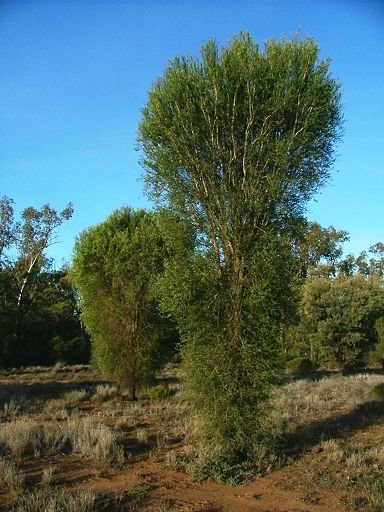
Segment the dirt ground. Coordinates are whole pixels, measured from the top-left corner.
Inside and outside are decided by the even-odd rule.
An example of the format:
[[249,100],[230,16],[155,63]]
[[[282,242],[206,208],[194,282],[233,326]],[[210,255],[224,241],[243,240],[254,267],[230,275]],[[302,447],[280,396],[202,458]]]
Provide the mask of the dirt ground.
[[[45,424],[66,421],[63,409],[80,417],[89,416],[118,431],[126,456],[123,461],[107,464],[96,463],[92,457],[74,453],[60,453],[44,457],[26,457],[16,461],[25,478],[28,491],[42,487],[45,473],[50,473],[49,487],[53,490],[64,485],[66,489],[88,491],[108,498],[99,510],[166,512],[180,511],[201,512],[322,512],[351,510],[351,497],[355,492],[352,478],[344,474],[343,464],[350,464],[345,457],[339,456],[336,447],[329,451],[329,443],[336,443],[335,439],[354,438],[355,445],[367,447],[384,440],[384,428],[381,415],[379,421],[365,422],[362,428],[342,425],[322,444],[321,437],[304,445],[276,469],[263,476],[256,476],[243,485],[235,486],[220,484],[213,481],[197,481],[183,468],[178,467],[174,462],[184,449],[186,432],[178,423],[185,421],[186,412],[173,408],[173,398],[155,403],[143,397],[134,406],[121,400],[111,391],[110,396],[96,399],[97,386],[107,386],[97,374],[78,373],[57,378],[37,376],[24,381],[20,376],[5,376],[0,381],[0,390],[7,390],[7,396],[22,397],[20,409],[16,412],[3,405],[2,424],[27,416]],[[0,494],[0,510],[11,510],[15,500],[12,494],[3,490]],[[87,395],[77,403],[67,398],[77,389],[87,389]],[[361,502],[367,507],[363,510],[381,510],[367,505],[365,497]],[[294,434],[299,437],[300,428]],[[188,452],[194,451],[191,445]],[[341,418],[339,409],[337,418]]]
[[56,483],[69,485],[73,488],[113,496],[118,496],[136,489],[142,490],[144,498],[134,505],[134,510],[152,511],[225,512],[310,512],[345,511],[345,493],[320,487],[315,488],[304,479],[301,483],[296,466],[287,466],[263,477],[257,477],[244,485],[235,486],[219,484],[211,481],[205,482],[195,482],[187,473],[164,468],[164,459],[165,453],[156,449],[150,456],[146,453],[134,455],[126,467],[122,468],[111,467],[102,469],[85,458],[75,456],[57,457],[26,462],[23,466],[26,475],[31,484],[38,486],[41,480],[44,467],[53,468],[54,479]]
[[298,488],[292,483],[289,469],[283,469],[265,477],[256,479],[246,485],[236,487],[209,482],[198,483],[192,481],[190,477],[184,473],[163,470],[161,464],[154,462],[138,462],[127,472],[96,477],[85,478],[83,482],[77,484],[80,489],[95,490],[110,493],[119,493],[136,485],[146,485],[149,489],[147,501],[143,506],[143,510],[154,510],[161,504],[167,505],[169,509],[196,512],[249,512],[253,511],[268,512],[310,512],[345,511],[346,507],[342,505],[343,494],[335,493],[323,488],[314,489],[306,488]]

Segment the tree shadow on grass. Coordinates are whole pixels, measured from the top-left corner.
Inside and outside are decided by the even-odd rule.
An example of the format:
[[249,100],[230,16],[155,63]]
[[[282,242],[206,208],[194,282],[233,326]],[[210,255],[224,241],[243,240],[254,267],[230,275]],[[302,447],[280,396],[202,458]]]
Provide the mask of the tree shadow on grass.
[[65,381],[61,382],[52,380],[53,381],[31,382],[4,382],[0,384],[0,404],[19,396],[23,396],[27,398],[42,398],[46,400],[60,397],[66,393],[81,389],[95,389],[97,385],[104,385],[110,382],[103,380],[94,381],[94,380]]
[[348,413],[336,416],[332,416],[322,420],[312,422],[307,425],[298,427],[294,432],[284,435],[282,441],[282,450],[286,457],[297,458],[301,455],[322,442],[333,439],[340,439],[361,430],[384,422],[384,400],[378,400],[365,403]]
[[311,372],[299,373],[301,372],[291,373],[283,376],[282,381],[284,384],[300,380],[319,381],[325,378],[331,377],[337,375],[344,376],[369,375],[384,375],[384,368],[380,367],[374,367],[369,368],[363,368],[352,370],[328,370],[324,369]]

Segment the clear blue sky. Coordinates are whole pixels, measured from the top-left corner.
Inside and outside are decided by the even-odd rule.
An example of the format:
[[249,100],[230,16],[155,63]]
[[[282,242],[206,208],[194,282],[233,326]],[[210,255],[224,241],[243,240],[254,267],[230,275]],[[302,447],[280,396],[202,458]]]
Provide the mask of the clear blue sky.
[[379,0],[75,0],[0,0],[0,196],[6,195],[14,199],[17,213],[26,206],[40,207],[46,202],[60,211],[71,200],[75,209],[74,217],[61,228],[58,237],[59,243],[51,247],[50,253],[60,265],[63,260],[70,260],[75,236],[85,228],[103,221],[113,210],[125,204],[135,207],[150,207],[143,194],[137,153],[134,148],[140,112],[153,80],[162,73],[169,60],[179,54],[197,55],[202,44],[212,37],[224,45],[239,31],[248,31],[257,42],[293,34],[300,28],[302,36],[311,35],[320,45],[323,57],[332,59],[331,73],[343,84],[345,136],[339,147],[331,181],[308,207],[308,217],[326,226],[333,225],[350,233],[351,241],[345,249],[356,254],[376,242],[384,239],[384,2]]

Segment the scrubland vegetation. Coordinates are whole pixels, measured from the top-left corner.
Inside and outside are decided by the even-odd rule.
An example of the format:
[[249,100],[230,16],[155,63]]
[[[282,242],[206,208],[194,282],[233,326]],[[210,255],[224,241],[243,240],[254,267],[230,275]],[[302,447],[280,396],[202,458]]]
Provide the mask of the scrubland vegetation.
[[[287,500],[298,500],[308,505],[307,511],[323,505],[324,495],[331,490],[337,495],[341,510],[381,511],[384,501],[384,452],[381,441],[384,434],[384,375],[380,370],[346,376],[339,373],[315,374],[305,377],[286,375],[270,400],[275,415],[268,419],[273,445],[265,445],[257,462],[229,465],[225,457],[196,445],[196,421],[181,390],[183,376],[175,365],[168,367],[159,374],[156,387],[140,390],[138,401],[132,402],[111,383],[101,381],[100,373],[85,368],[73,373],[67,367],[67,373],[36,369],[34,373],[1,375],[0,432],[0,506],[3,510],[39,512],[43,510],[61,511],[134,510],[160,511],[195,510],[228,510],[224,493],[221,501],[204,482],[212,479],[223,484],[241,484],[238,494],[256,493],[261,479],[254,481],[255,473],[266,478],[273,475],[280,488],[287,492]],[[199,486],[211,505],[201,509],[191,498],[182,499],[186,474],[190,486]],[[168,390],[163,397],[160,390]]]
[[[238,35],[222,49],[212,40],[202,47],[200,58],[180,57],[170,62],[163,76],[154,82],[142,114],[138,139],[147,193],[157,206],[151,213],[122,206],[97,226],[90,227],[77,237],[71,267],[54,271],[45,255],[58,227],[73,214],[71,203],[60,214],[47,205],[38,210],[26,207],[18,223],[13,218],[13,201],[4,196],[0,203],[0,309],[0,364],[5,368],[1,383],[1,428],[0,432],[2,504],[13,511],[54,510],[200,510],[235,510],[224,500],[229,491],[221,487],[222,499],[210,493],[205,481],[245,485],[240,510],[253,510],[249,500],[258,498],[263,479],[273,478],[285,499],[324,509],[382,511],[384,455],[379,441],[383,434],[384,356],[384,244],[377,243],[358,256],[342,255],[347,233],[306,220],[305,205],[329,178],[334,149],[342,134],[340,84],[330,75],[329,62],[320,59],[320,47],[310,38],[267,42],[262,50],[247,33]],[[65,366],[59,362],[88,362],[90,341],[93,370]],[[56,364],[52,370],[20,368],[31,363]],[[175,499],[192,485],[202,502],[191,495]]]

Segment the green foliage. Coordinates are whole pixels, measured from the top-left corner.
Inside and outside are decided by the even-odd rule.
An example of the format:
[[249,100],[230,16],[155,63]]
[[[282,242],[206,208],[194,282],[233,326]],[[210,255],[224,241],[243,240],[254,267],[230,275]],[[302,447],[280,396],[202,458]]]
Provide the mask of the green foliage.
[[381,364],[384,368],[384,315],[376,320],[375,324],[375,328],[377,335],[377,342],[372,351],[368,355],[368,359],[370,363],[375,364]]
[[148,395],[151,400],[157,400],[166,399],[170,397],[171,395],[171,391],[168,387],[161,384],[155,386],[153,386],[148,389]]
[[18,287],[12,285],[13,268],[8,268],[0,273],[0,278],[6,279],[7,271],[12,279],[4,289],[8,301],[0,307],[5,316],[1,316],[0,325],[1,338],[3,343],[1,353],[2,359],[0,363],[4,366],[50,365],[60,360],[69,363],[85,363],[89,361],[89,340],[82,330],[76,302],[75,290],[69,281],[66,268],[59,270],[41,270],[29,285],[28,298],[24,297],[22,330],[17,338],[15,331],[18,311],[17,307]]
[[[339,85],[329,76],[329,62],[319,61],[319,49],[312,39],[269,41],[261,51],[248,34],[241,34],[220,50],[212,40],[201,48],[201,58],[179,57],[173,60],[149,93],[139,130],[139,143],[143,152],[147,192],[178,219],[167,241],[174,251],[157,286],[163,310],[175,319],[181,334],[187,392],[200,420],[202,434],[207,445],[220,445],[228,457],[255,456],[262,441],[269,434],[263,420],[267,413],[267,399],[278,374],[282,319],[289,314],[291,292],[290,277],[293,271],[290,241],[306,202],[327,178],[333,159],[332,150],[339,137],[341,121]],[[193,232],[188,246],[183,248],[175,240],[183,223]]]
[[208,479],[212,479],[222,484],[237,485],[243,484],[255,475],[255,469],[248,461],[240,462],[232,462],[225,457],[220,456],[206,460],[201,460],[201,458],[189,464],[188,469],[194,480],[200,482]]
[[15,241],[18,227],[14,222],[14,209],[13,207],[14,201],[6,196],[3,196],[0,200],[0,270],[3,266],[5,257],[6,257],[6,250],[10,248]]
[[312,373],[318,369],[318,365],[314,362],[308,359],[295,358],[297,359],[292,359],[288,361],[286,366],[289,371],[294,374],[305,375]]
[[173,342],[175,335],[171,325],[159,317],[153,290],[153,281],[162,270],[165,253],[163,240],[157,227],[156,216],[143,210],[135,211],[129,208],[122,208],[113,213],[106,221],[82,233],[76,243],[72,271],[71,275],[80,292],[80,301],[85,326],[91,337],[94,358],[99,367],[110,377],[129,390],[131,398],[135,398],[136,385],[144,383],[153,376],[154,369],[161,363],[162,344]]
[[351,276],[356,274],[360,274],[364,276],[372,276],[374,275],[382,279],[384,278],[384,243],[379,242],[369,247],[368,252],[364,251],[356,258],[350,254],[338,263],[338,274],[346,276]]
[[61,224],[72,216],[73,210],[71,203],[60,213],[46,205],[39,209],[29,207],[22,211],[20,221],[14,222],[13,201],[5,196],[0,201],[0,366],[12,366],[55,363],[58,359],[68,362],[87,362],[89,358],[89,348],[87,338],[82,331],[76,306],[75,292],[67,276],[67,269],[53,270],[51,261],[45,257],[45,251],[53,242],[57,230]]
[[335,361],[339,367],[346,369],[362,365],[368,352],[373,349],[377,340],[376,321],[384,315],[384,290],[382,281],[375,276],[366,278],[360,274],[348,277],[341,276],[333,280],[326,278],[308,278],[303,287],[301,306],[300,324],[297,329],[298,337],[302,339],[301,355],[308,358],[315,363],[328,365]]
[[324,228],[315,222],[307,222],[303,221],[303,230],[300,230],[294,247],[294,253],[298,267],[297,274],[301,280],[309,276],[317,275],[319,276],[335,275],[337,263],[342,254],[342,244],[349,239],[347,232],[343,231],[338,231],[332,226]]
[[377,385],[373,387],[372,392],[373,397],[377,400],[383,401],[384,399],[384,384],[377,384]]
[[[283,266],[276,265],[276,259],[284,254],[264,240],[264,252],[260,251],[250,267],[253,278],[248,280],[248,287],[245,291],[241,318],[234,323],[230,291],[220,279],[214,266],[214,257],[194,256],[185,269],[168,267],[167,272],[172,268],[174,274],[164,274],[165,286],[169,293],[174,288],[179,293],[173,300],[171,308],[181,327],[183,364],[187,377],[185,385],[187,394],[197,411],[201,420],[201,434],[209,445],[218,445],[232,457],[258,453],[258,444],[269,434],[264,420],[268,413],[266,402],[272,385],[278,381],[280,357],[279,332],[278,326],[282,308],[287,292],[284,277]],[[271,287],[282,293],[271,294]],[[187,304],[179,298],[189,297]],[[262,278],[268,274],[268,282]],[[274,256],[271,261],[270,254]]]

